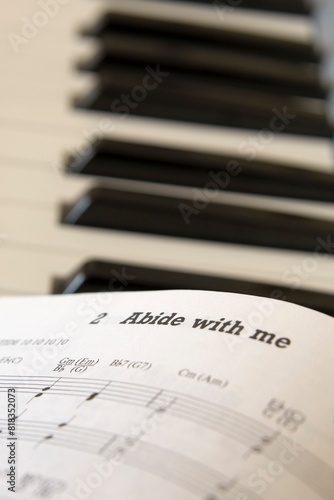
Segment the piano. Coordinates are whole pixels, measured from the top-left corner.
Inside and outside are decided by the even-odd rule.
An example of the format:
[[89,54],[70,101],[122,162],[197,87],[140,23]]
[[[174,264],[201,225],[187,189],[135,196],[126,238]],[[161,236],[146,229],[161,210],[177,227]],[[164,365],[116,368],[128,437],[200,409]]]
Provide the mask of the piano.
[[332,141],[333,121],[331,87],[333,79],[331,19],[333,8],[329,2],[294,0],[193,1],[97,0],[16,0],[15,4],[2,9],[1,23],[6,42],[0,47],[2,64],[0,176],[0,294],[19,295],[89,291],[194,288],[234,291],[284,298],[334,315],[333,299],[334,288],[334,206]]

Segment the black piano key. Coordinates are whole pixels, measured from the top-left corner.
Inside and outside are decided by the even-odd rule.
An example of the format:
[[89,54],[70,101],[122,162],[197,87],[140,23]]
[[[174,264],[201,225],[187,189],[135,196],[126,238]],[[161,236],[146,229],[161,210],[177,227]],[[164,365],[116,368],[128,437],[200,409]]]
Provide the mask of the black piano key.
[[141,267],[123,263],[92,261],[85,264],[66,280],[55,280],[53,292],[58,294],[103,292],[138,291],[173,289],[190,289],[218,291],[234,293],[239,293],[288,301],[334,316],[334,304],[333,295],[307,290],[298,290],[262,283],[208,275],[179,272],[151,267]]
[[93,71],[99,83],[93,93],[75,101],[77,106],[97,110],[159,118],[255,129],[264,128],[273,117],[273,110],[288,109],[289,116],[295,117],[284,130],[289,133],[331,138],[333,131],[327,120],[325,103],[320,100],[314,101],[300,98],[307,96],[325,97],[326,93],[320,82],[317,66],[309,61],[301,65],[288,57],[291,52],[291,46],[278,59],[268,55],[269,41],[267,36],[261,48],[261,56],[255,51],[247,36],[247,43],[242,44],[239,38],[227,47],[225,30],[195,28],[179,23],[115,13],[104,16],[90,32],[98,37],[103,48],[102,52],[91,60],[80,65],[81,69]]
[[216,179],[218,189],[246,193],[250,193],[330,202],[334,202],[334,174],[319,172],[256,161],[248,161],[244,159],[234,159],[211,153],[205,153],[127,142],[108,139],[103,139],[88,149],[85,155],[79,155],[68,160],[67,173],[73,173],[124,179],[193,187],[202,187]]
[[315,248],[319,247],[318,238],[326,240],[334,231],[334,222],[257,209],[210,202],[204,194],[201,201],[198,194],[194,194],[194,200],[179,197],[157,196],[159,195],[96,188],[91,190],[77,201],[74,205],[63,207],[62,221],[67,224],[167,236],[249,245],[314,252]]
[[101,49],[100,53],[89,60],[80,64],[78,68],[104,74],[117,62],[141,64],[144,68],[149,65],[154,67],[157,65],[169,67],[170,72],[180,69],[190,71],[206,77],[215,76],[222,85],[240,86],[287,95],[294,94],[304,96],[324,98],[327,91],[321,83],[319,65],[314,62],[297,60],[291,56],[291,48],[286,50],[279,56],[268,50],[268,39],[266,38],[260,51],[250,43],[241,44],[240,37],[232,42],[210,39],[216,30],[206,29],[207,36],[200,36],[197,29],[191,28],[190,32],[182,25],[171,22],[163,22],[161,27],[157,28],[155,20],[138,18],[118,14],[114,14],[102,19],[98,25],[102,27],[96,30]]
[[[286,96],[275,95],[248,89],[240,89],[218,83],[213,79],[195,76],[180,70],[171,70],[167,67],[161,67],[157,76],[156,69],[121,63],[115,63],[110,68],[110,73],[98,87],[84,97],[76,99],[74,103],[77,107],[98,111],[115,113],[124,116],[133,115],[205,124],[252,129],[267,129],[274,119],[276,126],[271,130],[275,132],[322,137],[332,137],[333,129],[326,116],[326,108],[323,101],[312,101]],[[149,84],[153,86],[154,78],[161,79],[155,88],[146,89],[144,84],[146,76],[152,77]]]
[[294,61],[282,60],[276,60],[267,56],[245,53],[243,48],[239,49],[224,47],[220,49],[216,47],[200,45],[197,47],[187,41],[182,44],[178,40],[168,41],[156,40],[153,36],[149,41],[147,34],[144,41],[133,33],[130,36],[114,33],[110,39],[102,41],[99,52],[89,59],[78,63],[78,70],[92,72],[103,80],[109,81],[118,65],[139,66],[144,69],[149,66],[154,68],[158,65],[165,68],[169,73],[183,76],[186,70],[194,80],[206,79],[224,87],[229,86],[233,88],[254,90],[281,95],[318,98],[322,99],[326,98],[328,91],[321,81],[319,66],[311,63],[298,63]]
[[206,4],[212,5],[217,9],[224,9],[231,10],[242,8],[249,9],[262,10],[292,14],[309,15],[311,11],[308,2],[304,0],[231,0],[233,1],[225,0],[172,0],[177,3]]
[[[128,13],[111,12],[104,15],[93,25],[84,29],[81,33],[87,36],[96,36],[100,42],[106,42],[111,48],[113,36],[141,37],[142,41],[155,38],[156,42],[165,42],[174,48],[176,43],[175,56],[178,50],[188,48],[189,52],[192,46],[196,47],[202,45],[204,49],[210,47],[214,50],[222,49],[239,49],[245,54],[252,55],[256,54],[279,60],[282,62],[287,61],[318,63],[320,55],[312,40],[301,42],[289,40],[265,34],[237,31],[226,23],[221,23],[218,28],[213,27],[195,26],[181,21],[174,21],[139,15],[132,15]],[[133,45],[133,51],[137,50]],[[194,52],[191,58],[194,59]],[[165,50],[169,49],[165,45]]]

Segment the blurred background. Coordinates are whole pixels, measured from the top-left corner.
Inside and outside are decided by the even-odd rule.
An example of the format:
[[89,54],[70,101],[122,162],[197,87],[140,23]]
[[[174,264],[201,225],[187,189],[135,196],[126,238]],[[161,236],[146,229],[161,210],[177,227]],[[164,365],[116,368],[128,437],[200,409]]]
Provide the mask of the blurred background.
[[3,37],[0,118],[1,135],[0,162],[0,294],[13,295],[189,288],[232,291],[289,300],[333,315],[334,268],[333,263],[333,109],[332,89],[334,81],[333,4],[329,1],[285,0],[183,0],[168,1],[19,0],[2,8],[1,21]]

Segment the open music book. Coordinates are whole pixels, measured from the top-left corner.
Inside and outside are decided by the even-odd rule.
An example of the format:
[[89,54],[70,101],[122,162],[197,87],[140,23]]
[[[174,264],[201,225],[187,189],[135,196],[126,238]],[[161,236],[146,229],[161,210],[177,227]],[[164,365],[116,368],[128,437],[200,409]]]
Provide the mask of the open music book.
[[221,500],[297,500],[334,499],[334,401],[332,384],[334,377],[334,318],[301,307],[269,299],[235,294],[197,291],[164,291],[160,292],[106,293],[48,297],[4,298],[0,300],[1,429],[0,438],[0,498],[68,500],[98,499],[151,500]]

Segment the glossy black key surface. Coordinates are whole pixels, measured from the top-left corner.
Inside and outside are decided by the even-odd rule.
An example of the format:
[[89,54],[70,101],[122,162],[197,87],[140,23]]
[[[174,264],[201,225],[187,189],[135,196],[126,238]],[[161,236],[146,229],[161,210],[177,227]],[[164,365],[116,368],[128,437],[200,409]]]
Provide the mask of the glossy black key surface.
[[97,37],[102,50],[89,61],[82,62],[79,66],[82,70],[92,71],[99,85],[90,93],[74,101],[78,107],[126,115],[131,114],[150,117],[243,128],[260,129],[267,127],[278,112],[283,118],[283,126],[274,131],[331,138],[333,131],[328,122],[325,101],[326,92],[321,83],[315,54],[300,60],[301,53],[296,60],[290,43],[288,48],[283,44],[276,53],[271,44],[271,37],[265,36],[260,44],[257,34],[245,37],[223,25],[220,29],[195,27],[181,22],[167,21],[147,17],[113,13],[102,17],[87,33]]
[[[180,70],[171,70],[167,67],[159,67],[159,75],[154,67],[143,67],[137,64],[114,63],[100,81],[100,85],[88,94],[76,100],[75,105],[81,108],[116,113],[122,116],[134,115],[214,125],[252,129],[268,129],[275,133],[284,133],[314,136],[318,137],[332,137],[334,131],[327,120],[325,103],[320,100],[315,103],[291,96],[281,96],[249,89],[240,89],[219,84],[215,79],[196,75]],[[146,77],[150,77],[149,84],[151,90],[146,90],[143,84]],[[275,126],[270,127],[274,120]]]
[[78,69],[91,72],[104,84],[111,85],[114,81],[115,71],[129,68],[140,68],[144,71],[148,66],[157,72],[161,69],[163,73],[168,72],[175,79],[188,75],[192,82],[197,85],[205,80],[212,85],[220,86],[222,90],[235,89],[240,91],[244,89],[285,96],[306,97],[324,99],[327,95],[327,91],[320,80],[320,69],[317,65],[309,63],[299,64],[294,61],[277,61],[268,57],[245,53],[244,49],[230,49],[225,47],[219,50],[215,47],[197,47],[190,43],[188,47],[182,47],[178,41],[164,43],[155,39],[143,42],[133,34],[118,36],[114,33],[111,41],[102,43],[99,52],[89,59],[78,63]]
[[326,90],[320,80],[319,61],[317,53],[303,59],[300,53],[295,58],[291,45],[285,46],[276,55],[274,48],[270,47],[270,37],[264,37],[262,45],[253,43],[249,34],[243,42],[243,35],[233,31],[229,32],[224,23],[220,30],[209,28],[204,29],[173,22],[113,13],[102,17],[99,23],[85,32],[97,37],[101,51],[90,60],[80,63],[80,68],[104,75],[113,69],[113,64],[119,62],[130,65],[137,64],[143,67],[160,65],[167,68],[172,73],[178,70],[191,71],[194,79],[196,75],[208,78],[215,77],[216,83],[239,88],[247,88],[287,95],[293,95],[325,98]]
[[[309,62],[319,62],[319,55],[313,40],[298,41],[290,40],[273,35],[237,30],[227,22],[220,23],[218,27],[194,25],[181,21],[183,20],[174,21],[136,14],[132,15],[128,13],[112,12],[105,14],[91,26],[82,30],[82,34],[97,37],[100,42],[104,42],[109,49],[114,48],[116,52],[118,48],[112,45],[113,37],[137,37],[143,44],[145,40],[150,41],[153,37],[156,42],[166,43],[163,49],[167,50],[170,44],[176,58],[178,50],[188,48],[187,54],[191,52],[191,47],[201,46],[215,50],[222,49],[241,49],[244,54],[265,56],[282,61]],[[134,54],[138,52],[134,45],[132,49]],[[194,59],[195,51],[193,51],[192,60]],[[154,46],[149,48],[154,51]]]
[[225,7],[227,11],[241,8],[262,10],[287,13],[292,14],[300,14],[305,15],[310,14],[310,9],[307,1],[303,0],[172,0],[178,3],[205,4],[212,4],[217,10],[220,9],[224,12]]
[[62,221],[68,224],[176,237],[249,245],[314,252],[316,248],[325,253],[324,247],[318,243],[320,239],[327,241],[329,236],[334,232],[334,223],[329,221],[238,206],[227,204],[210,203],[205,199],[201,201],[195,195],[193,199],[180,198],[125,191],[95,188],[82,197],[72,206],[63,207]]
[[108,139],[104,139],[86,150],[86,154],[73,157],[68,161],[67,172],[81,174],[168,184],[198,187],[202,187],[211,182],[215,182],[217,189],[248,193],[332,202],[334,201],[334,175],[326,173],[256,161],[248,161],[244,159],[233,159],[211,153],[203,153],[136,143],[124,142]]
[[227,277],[214,276],[199,274],[193,274],[151,267],[140,267],[125,263],[92,261],[79,268],[73,275],[66,280],[56,280],[54,287],[54,293],[68,294],[73,293],[81,293],[133,291],[141,291],[171,289],[193,289],[218,291],[247,294],[292,302],[334,316],[334,301],[332,295],[308,290],[298,290],[262,283],[243,280],[238,280]]

